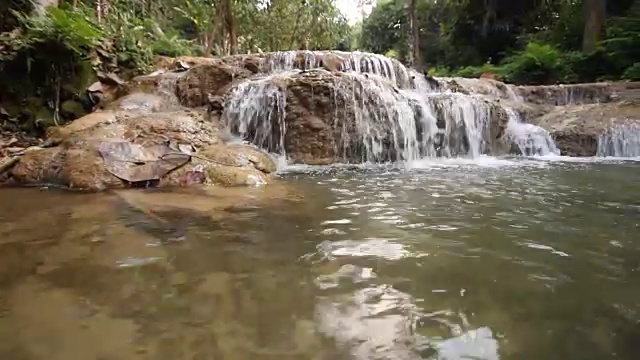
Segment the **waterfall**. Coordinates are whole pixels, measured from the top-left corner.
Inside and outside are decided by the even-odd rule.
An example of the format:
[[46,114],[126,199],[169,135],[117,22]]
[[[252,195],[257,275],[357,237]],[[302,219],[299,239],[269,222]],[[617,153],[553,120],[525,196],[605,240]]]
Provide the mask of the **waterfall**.
[[184,76],[185,72],[167,72],[162,74],[155,89],[155,93],[162,98],[166,103],[162,104],[168,108],[176,108],[180,107],[180,102],[176,94],[176,90],[177,82],[180,77]]
[[635,123],[629,124],[615,124],[597,137],[597,156],[602,157],[636,157],[640,156],[640,125]]
[[[513,101],[522,101],[510,87],[498,82],[466,82],[476,87],[475,94],[468,94],[451,89],[444,81],[426,77],[412,69],[408,69],[398,61],[381,55],[359,52],[321,51],[287,51],[267,54],[262,65],[262,73],[235,86],[226,97],[222,119],[231,132],[252,143],[274,153],[285,156],[294,141],[296,148],[304,147],[309,154],[320,144],[333,150],[318,151],[335,162],[359,163],[409,162],[429,157],[449,157],[464,156],[475,158],[488,153],[492,140],[492,118],[511,111],[499,103],[487,101],[483,95],[495,95]],[[544,129],[522,123],[514,117],[509,123],[510,133],[524,155],[557,153],[557,149]],[[302,134],[314,140],[302,145],[294,139]],[[324,102],[319,102],[314,93],[320,93]],[[307,126],[314,129],[316,133],[310,134]]]
[[239,134],[246,140],[270,152],[286,156],[284,141],[286,133],[285,115],[286,95],[282,85],[277,80],[286,82],[286,78],[294,72],[282,72],[268,76],[243,82],[233,89],[229,100],[226,105],[227,110],[224,114],[223,120],[233,133]]
[[511,109],[506,108],[509,118],[506,131],[508,136],[518,148],[522,155],[529,156],[560,155],[560,151],[556,146],[548,131],[538,126],[531,124],[522,122],[519,115]]

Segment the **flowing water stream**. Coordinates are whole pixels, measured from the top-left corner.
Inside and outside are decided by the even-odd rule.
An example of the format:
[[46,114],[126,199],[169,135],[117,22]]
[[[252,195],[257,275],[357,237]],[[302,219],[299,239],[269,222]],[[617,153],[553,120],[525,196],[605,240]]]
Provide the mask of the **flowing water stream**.
[[636,359],[640,324],[640,163],[631,161],[550,161],[481,157],[477,159],[422,160],[410,170],[379,166],[290,167],[275,185],[246,190],[196,189],[170,192],[133,190],[101,194],[73,194],[41,189],[0,189],[0,358],[16,360],[151,359]]
[[[614,127],[598,139],[598,158],[563,158],[546,130],[524,122],[508,105],[499,105],[508,116],[506,134],[522,156],[487,157],[491,139],[488,135],[493,108],[483,99],[486,95],[521,102],[513,90],[471,81],[466,86],[477,87],[472,94],[450,92],[444,79],[437,85],[393,60],[378,55],[353,53],[342,66],[346,72],[334,86],[345,108],[336,108],[336,120],[349,115],[364,150],[356,163],[329,166],[283,165],[277,181],[265,187],[220,189],[213,187],[170,190],[131,190],[92,194],[62,192],[54,189],[0,189],[0,359],[19,360],[173,360],[192,359],[409,360],[418,359],[547,360],[636,359],[640,334],[640,161],[626,157],[640,155],[636,128]],[[286,96],[282,84],[288,77],[321,65],[320,52],[305,52],[303,66],[295,65],[295,53],[284,52],[267,58],[264,76],[239,84],[227,99],[225,115],[232,132],[284,158],[286,154]],[[171,76],[159,88],[169,103],[177,75]],[[338,145],[346,160],[351,150],[346,142]],[[402,164],[387,161],[390,148]]]

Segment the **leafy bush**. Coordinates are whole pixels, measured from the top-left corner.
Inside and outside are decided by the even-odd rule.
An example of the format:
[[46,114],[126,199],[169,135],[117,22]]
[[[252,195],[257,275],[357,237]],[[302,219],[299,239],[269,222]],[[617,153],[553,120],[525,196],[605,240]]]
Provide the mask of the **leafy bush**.
[[636,62],[636,63],[627,68],[624,72],[622,76],[623,79],[634,81],[640,81],[640,62]]
[[533,85],[575,81],[577,77],[570,65],[565,60],[564,54],[552,45],[530,42],[523,51],[518,52],[506,58],[502,66],[502,71],[507,81],[518,84],[528,84]]
[[471,66],[465,67],[453,72],[453,76],[466,77],[471,77],[475,78],[479,77],[483,74],[489,72],[498,74],[499,76],[502,75],[503,71],[502,69],[493,65],[494,64],[486,63],[481,66],[475,66],[477,67]]
[[640,60],[640,1],[627,17],[617,17],[610,19],[607,25],[607,38],[601,42],[602,49],[607,55],[613,68],[614,66],[613,74],[620,75],[635,64]]
[[448,68],[444,68],[432,67],[428,69],[428,74],[432,76],[439,77],[449,77],[451,76],[451,72]]
[[41,15],[29,16],[13,11],[15,18],[19,20],[19,27],[1,36],[5,40],[0,47],[0,71],[14,75],[0,82],[0,91],[2,102],[14,110],[11,115],[18,120],[19,127],[32,131],[45,128],[49,125],[61,123],[64,119],[59,108],[64,101],[72,99],[79,100],[82,92],[91,81],[91,69],[90,56],[93,49],[104,41],[105,37],[104,31],[96,26],[90,12],[81,7],[75,12],[69,12],[59,8],[52,7]]
[[147,23],[147,27],[151,36],[151,50],[154,55],[159,55],[172,57],[176,57],[184,55],[196,55],[202,51],[194,43],[194,41],[182,38],[177,30],[166,32],[162,30],[158,24],[150,20]]

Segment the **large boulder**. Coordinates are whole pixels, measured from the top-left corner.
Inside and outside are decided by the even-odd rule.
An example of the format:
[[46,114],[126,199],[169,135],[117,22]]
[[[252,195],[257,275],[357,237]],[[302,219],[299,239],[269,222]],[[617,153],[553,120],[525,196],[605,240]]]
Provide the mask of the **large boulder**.
[[[157,99],[149,98],[148,106],[123,110],[121,106],[113,105],[112,109],[94,113],[79,119],[64,127],[52,129],[49,133],[53,147],[32,150],[23,155],[10,171],[15,182],[19,184],[46,184],[86,190],[97,190],[135,186],[184,186],[203,183],[226,186],[247,185],[258,185],[267,183],[275,169],[275,164],[268,155],[250,145],[223,143],[216,121],[207,120],[201,111],[183,109],[167,112],[152,112]],[[145,94],[136,100],[149,97]]]
[[242,80],[254,74],[251,71],[219,61],[215,63],[204,65],[200,65],[190,69],[184,76],[177,81],[176,89],[176,93],[182,105],[190,107],[204,106],[207,102],[208,96],[222,95],[228,89],[227,86],[236,80]]

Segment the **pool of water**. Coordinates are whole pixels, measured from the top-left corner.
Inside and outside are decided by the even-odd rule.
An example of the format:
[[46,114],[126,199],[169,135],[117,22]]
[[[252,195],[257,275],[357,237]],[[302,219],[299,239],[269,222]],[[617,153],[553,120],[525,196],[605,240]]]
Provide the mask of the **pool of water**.
[[0,189],[0,359],[24,360],[123,359],[544,359],[635,359],[640,337],[640,162],[549,161],[486,158],[479,161],[418,162],[411,170],[380,167],[292,167],[273,185],[256,189],[200,189],[169,192],[139,190],[80,195],[52,189]]

